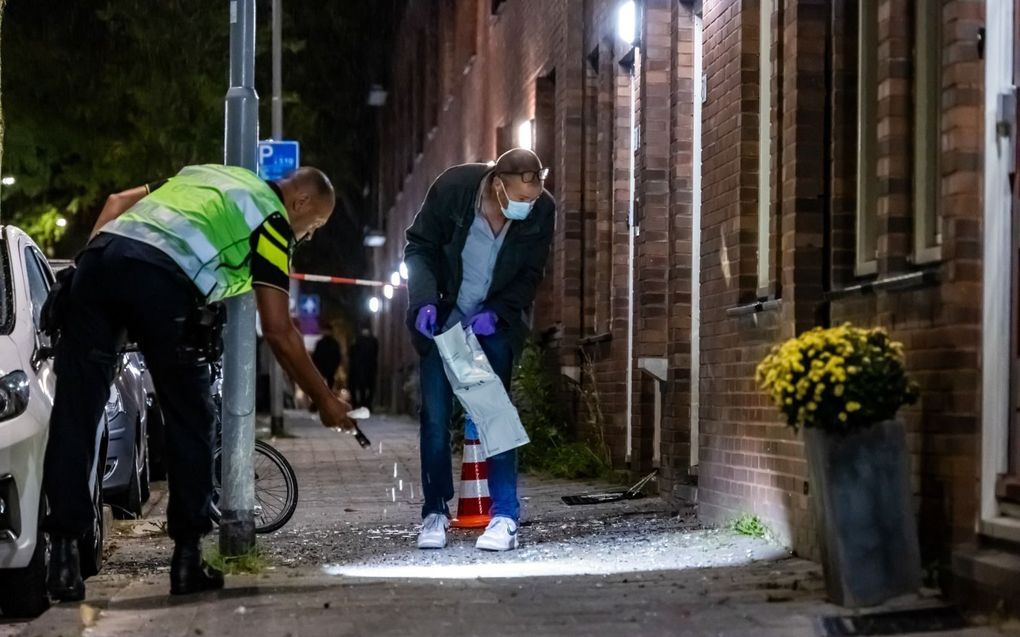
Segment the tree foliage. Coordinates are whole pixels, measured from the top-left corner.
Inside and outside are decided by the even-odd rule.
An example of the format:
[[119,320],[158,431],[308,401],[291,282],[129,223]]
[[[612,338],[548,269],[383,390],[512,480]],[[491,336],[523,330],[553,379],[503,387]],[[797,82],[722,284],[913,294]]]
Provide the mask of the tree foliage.
[[[184,164],[223,161],[223,102],[228,83],[228,2],[204,0],[12,0],[3,21],[2,74],[7,121],[4,173],[16,177],[16,185],[3,189],[3,222],[24,226],[52,255],[69,256],[80,248],[107,194],[175,173]],[[360,244],[362,227],[369,216],[362,193],[371,173],[375,114],[363,103],[368,85],[380,74],[391,31],[393,2],[310,2],[283,0],[284,59],[283,66],[285,137],[302,141],[302,163],[322,167],[334,180],[341,202],[330,224],[296,255],[297,266],[307,271],[359,276],[367,264]],[[256,87],[260,94],[261,138],[270,137],[270,0],[258,0]],[[357,292],[330,289],[325,293],[348,304],[355,303]],[[64,229],[56,221],[63,216],[68,222]]]
[[177,0],[155,3],[138,0],[63,2],[56,0],[15,0],[8,8],[3,37],[3,53],[8,62],[3,69],[8,128],[6,173],[18,179],[4,194],[5,221],[21,224],[50,250],[74,249],[77,245],[60,245],[51,230],[58,215],[68,218],[71,232],[67,243],[80,244],[106,195],[174,172],[185,163],[222,161],[222,102],[224,90],[223,54],[227,39],[223,29],[226,7],[198,0]]

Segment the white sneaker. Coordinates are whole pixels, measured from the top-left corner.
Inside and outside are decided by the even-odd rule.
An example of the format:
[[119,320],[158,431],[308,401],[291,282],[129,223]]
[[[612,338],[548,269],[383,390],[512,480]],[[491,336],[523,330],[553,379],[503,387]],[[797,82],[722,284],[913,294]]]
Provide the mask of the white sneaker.
[[445,548],[447,542],[447,536],[446,532],[450,525],[450,522],[446,515],[433,513],[427,516],[424,520],[417,539],[417,545],[419,549],[440,549]]
[[492,519],[482,536],[478,538],[476,545],[477,549],[492,551],[506,551],[518,548],[518,525],[509,517],[497,516]]

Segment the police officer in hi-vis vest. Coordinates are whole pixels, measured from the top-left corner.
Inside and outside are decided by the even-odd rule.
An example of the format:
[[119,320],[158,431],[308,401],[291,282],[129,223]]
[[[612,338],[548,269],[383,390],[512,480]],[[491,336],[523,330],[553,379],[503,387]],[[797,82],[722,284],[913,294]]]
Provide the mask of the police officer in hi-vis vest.
[[202,563],[198,540],[211,530],[209,509],[212,487],[211,452],[214,420],[209,369],[195,343],[194,317],[204,305],[254,290],[264,336],[286,372],[316,402],[323,425],[351,429],[348,404],[336,398],[311,361],[288,313],[289,257],[294,242],[310,237],[331,215],[336,198],[329,179],[317,169],[305,167],[276,182],[266,182],[247,169],[216,165],[187,166],[172,178],[112,195],[105,204],[67,290],[55,363],[57,382],[44,467],[44,485],[51,511],[45,525],[53,540],[48,586],[52,598],[68,601],[84,599],[77,541],[91,527],[94,517],[89,481],[96,432],[115,373],[117,357],[127,340],[137,343],[151,373],[164,414],[169,487],[168,527],[175,544],[171,565],[171,594],[184,594],[223,587],[223,576]]

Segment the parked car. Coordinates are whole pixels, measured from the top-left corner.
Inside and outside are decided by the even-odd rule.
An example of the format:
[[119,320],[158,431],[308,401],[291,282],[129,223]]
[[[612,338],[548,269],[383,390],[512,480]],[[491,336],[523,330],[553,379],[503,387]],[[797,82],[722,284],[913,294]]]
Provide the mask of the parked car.
[[148,368],[143,357],[138,356],[138,364],[145,393],[146,407],[146,424],[148,444],[148,468],[150,480],[164,480],[166,476],[165,443],[165,423],[151,373]]
[[113,505],[114,516],[124,518],[141,518],[143,506],[149,499],[149,452],[147,426],[149,410],[149,401],[144,380],[141,355],[137,353],[126,353],[121,356],[120,370],[111,388],[104,415],[108,423],[109,441],[104,467],[103,482],[104,498]]
[[[53,280],[53,272],[35,243],[23,232],[13,226],[0,226],[0,386],[0,611],[9,616],[34,616],[45,610],[48,604],[45,584],[48,549],[47,536],[38,529],[46,511],[42,490],[43,463],[55,382],[48,339],[38,331],[40,312]],[[101,566],[103,542],[101,468],[104,462],[108,436],[105,416],[95,438],[95,457],[91,478],[95,524],[79,541],[83,576],[95,575]]]

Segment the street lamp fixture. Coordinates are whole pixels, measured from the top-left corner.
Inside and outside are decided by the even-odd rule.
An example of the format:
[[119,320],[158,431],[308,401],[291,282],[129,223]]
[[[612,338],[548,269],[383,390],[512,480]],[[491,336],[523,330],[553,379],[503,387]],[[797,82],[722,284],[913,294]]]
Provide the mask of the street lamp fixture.
[[617,29],[618,37],[629,45],[635,45],[637,37],[637,12],[635,0],[627,0],[620,5],[617,16]]
[[530,150],[534,149],[534,120],[529,120],[520,124],[517,131],[518,143],[517,142],[518,147]]
[[367,230],[364,236],[363,243],[364,247],[377,248],[384,246],[386,242],[386,236],[381,232],[377,230]]
[[378,297],[372,296],[368,301],[368,309],[373,313],[378,313],[381,307],[381,303]]

